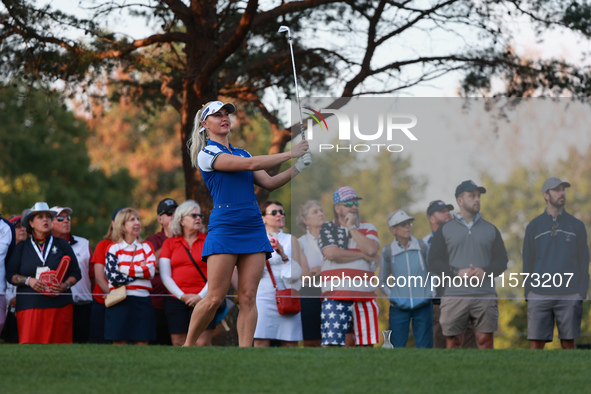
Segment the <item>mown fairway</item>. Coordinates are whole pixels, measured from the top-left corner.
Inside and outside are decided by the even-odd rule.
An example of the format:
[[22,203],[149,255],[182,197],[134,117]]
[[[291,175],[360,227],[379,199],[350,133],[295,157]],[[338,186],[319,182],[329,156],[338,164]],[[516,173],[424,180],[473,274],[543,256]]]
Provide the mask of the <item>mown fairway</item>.
[[453,351],[404,349],[400,350],[366,349],[246,349],[218,347],[206,349],[192,349],[165,347],[115,347],[108,345],[0,345],[0,380],[3,393],[43,392],[66,393],[96,393],[181,392],[201,393],[220,392],[229,393],[252,392],[284,393],[293,392],[341,392],[360,393],[383,392],[492,392],[578,392],[588,390],[591,352],[586,350],[564,351],[497,350],[493,351],[463,350]]

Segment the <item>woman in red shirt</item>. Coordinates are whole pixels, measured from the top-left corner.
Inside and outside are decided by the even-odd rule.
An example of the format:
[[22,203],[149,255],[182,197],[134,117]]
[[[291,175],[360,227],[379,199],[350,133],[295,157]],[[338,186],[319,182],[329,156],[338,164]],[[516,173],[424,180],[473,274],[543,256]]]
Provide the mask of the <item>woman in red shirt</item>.
[[[201,230],[203,217],[199,206],[194,200],[188,200],[177,207],[171,225],[171,237],[166,240],[162,247],[159,260],[160,275],[165,286],[172,297],[165,297],[164,302],[166,316],[172,344],[176,346],[182,346],[186,340],[189,324],[194,307],[205,295],[207,291],[206,281],[207,275],[207,264],[201,261],[203,246],[206,236]],[[197,346],[210,346],[216,324],[215,317],[207,328],[199,337],[196,342]]]

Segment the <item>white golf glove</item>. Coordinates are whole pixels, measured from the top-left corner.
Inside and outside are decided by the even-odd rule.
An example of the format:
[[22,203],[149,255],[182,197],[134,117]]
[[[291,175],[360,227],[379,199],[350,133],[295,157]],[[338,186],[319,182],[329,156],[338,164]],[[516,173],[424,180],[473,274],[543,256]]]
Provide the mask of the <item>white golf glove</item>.
[[311,163],[311,155],[308,151],[306,153],[298,158],[295,164],[295,166],[299,173],[302,173],[306,168],[310,167]]

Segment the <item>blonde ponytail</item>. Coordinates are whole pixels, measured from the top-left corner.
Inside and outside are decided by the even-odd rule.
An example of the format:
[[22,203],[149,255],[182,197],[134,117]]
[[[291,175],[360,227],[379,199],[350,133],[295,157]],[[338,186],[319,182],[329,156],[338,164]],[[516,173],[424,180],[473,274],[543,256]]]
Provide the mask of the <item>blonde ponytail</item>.
[[198,163],[197,158],[199,153],[207,144],[209,138],[207,130],[200,132],[199,131],[202,126],[201,123],[201,117],[203,110],[213,101],[211,101],[202,106],[195,116],[191,136],[187,143],[187,147],[189,151],[190,156],[193,167],[198,167]]

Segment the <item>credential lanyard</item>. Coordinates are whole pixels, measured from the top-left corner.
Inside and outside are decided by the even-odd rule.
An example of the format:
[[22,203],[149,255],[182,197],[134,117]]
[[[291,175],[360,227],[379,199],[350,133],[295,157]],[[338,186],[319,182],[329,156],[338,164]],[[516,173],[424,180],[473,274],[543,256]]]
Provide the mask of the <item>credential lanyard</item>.
[[51,235],[49,239],[49,240],[45,246],[42,254],[40,248],[35,242],[32,236],[30,239],[37,254],[39,258],[42,262],[44,267],[45,266],[46,260],[52,245],[53,239]]

